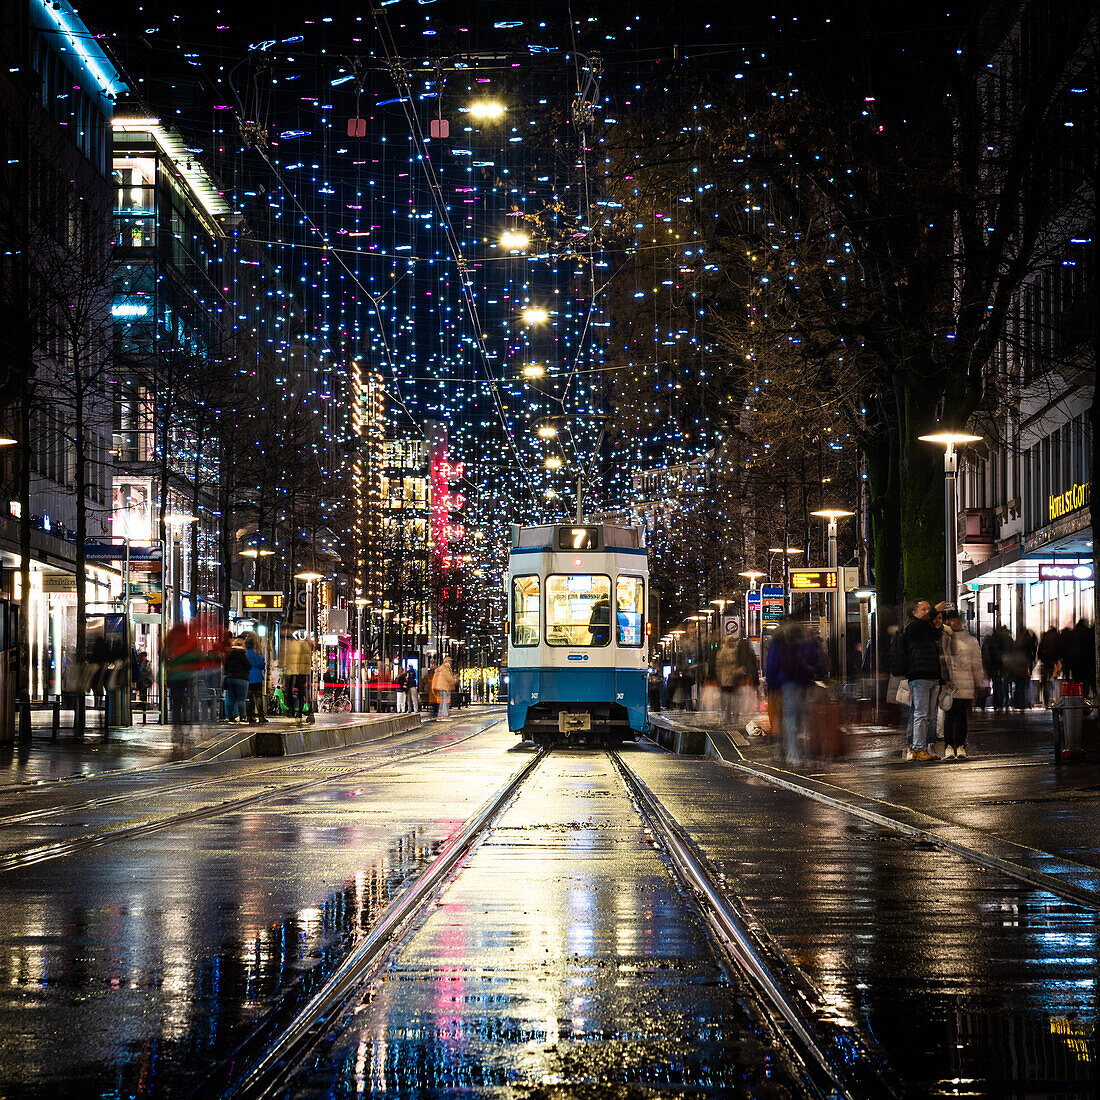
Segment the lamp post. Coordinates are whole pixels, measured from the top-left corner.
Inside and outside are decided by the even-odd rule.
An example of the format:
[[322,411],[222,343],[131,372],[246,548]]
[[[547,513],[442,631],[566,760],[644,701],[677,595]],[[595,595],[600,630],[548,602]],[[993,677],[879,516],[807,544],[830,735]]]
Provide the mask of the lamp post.
[[755,593],[757,588],[757,581],[766,575],[763,571],[751,570],[742,571],[737,574],[750,580],[750,586],[745,597],[745,634],[746,638],[756,637],[760,633],[754,634],[752,630],[751,617],[751,607],[750,594]]
[[355,688],[353,696],[353,704],[355,711],[360,714],[363,710],[362,701],[363,638],[362,633],[362,611],[369,601],[364,597],[357,597],[355,601],[357,612],[356,641],[356,669]]
[[314,640],[312,596],[314,583],[324,578],[322,574],[315,572],[302,572],[295,575],[297,579],[303,580],[306,584],[306,632],[307,640],[311,643],[310,656],[309,689],[309,699],[310,709],[307,721],[315,721],[315,704],[316,694],[314,690],[314,675],[316,668],[316,662],[314,658],[316,647]]
[[942,444],[945,448],[944,459],[945,498],[945,578],[946,588],[945,599],[953,606],[957,606],[958,587],[957,570],[958,566],[957,525],[957,446],[982,441],[982,436],[946,430],[940,432],[919,436],[920,441]]
[[801,548],[786,546],[769,549],[769,566],[768,571],[770,580],[771,560],[771,555],[782,554],[783,558],[782,576],[783,608],[785,614],[790,612],[788,583],[789,575],[789,562],[791,555],[800,554],[804,552]]
[[[833,598],[833,620],[830,625],[835,658],[833,666],[837,671],[839,680],[843,682],[846,678],[846,654],[845,633],[846,623],[843,617],[847,612],[843,604],[843,586],[838,574],[837,583]],[[828,551],[828,567],[834,571],[837,567],[837,522],[839,518],[854,516],[853,512],[841,509],[826,508],[811,512],[812,515],[827,519]]]

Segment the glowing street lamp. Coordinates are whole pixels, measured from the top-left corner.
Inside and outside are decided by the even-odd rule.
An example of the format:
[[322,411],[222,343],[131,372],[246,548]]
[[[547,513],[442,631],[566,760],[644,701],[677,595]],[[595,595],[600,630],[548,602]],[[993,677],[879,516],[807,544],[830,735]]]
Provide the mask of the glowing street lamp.
[[522,372],[524,377],[530,379],[540,378],[545,374],[545,370],[543,366],[536,364],[529,364],[524,366]]
[[495,120],[501,118],[505,112],[505,107],[497,101],[477,101],[470,105],[467,110],[471,117],[481,120]]
[[545,324],[549,319],[549,312],[543,307],[531,306],[525,308],[522,312],[522,318],[528,325]]
[[557,438],[558,432],[557,428],[552,425],[543,425],[537,428],[537,433],[540,438],[547,439]]
[[545,460],[544,465],[546,469],[552,470],[556,470],[561,468],[563,464],[561,459],[555,456],[550,456]]
[[515,251],[521,251],[527,248],[529,242],[529,238],[527,234],[519,231],[505,231],[500,238],[500,243],[502,247]]
[[811,514],[828,520],[827,534],[828,538],[828,559],[827,564],[830,569],[836,569],[837,537],[837,519],[852,516],[856,513],[847,510],[827,508],[811,512]]
[[957,456],[955,447],[982,441],[983,436],[946,430],[917,437],[922,441],[939,444],[945,446],[944,465],[945,491],[945,566],[946,600],[953,605],[958,604],[957,556],[958,552],[957,537]]

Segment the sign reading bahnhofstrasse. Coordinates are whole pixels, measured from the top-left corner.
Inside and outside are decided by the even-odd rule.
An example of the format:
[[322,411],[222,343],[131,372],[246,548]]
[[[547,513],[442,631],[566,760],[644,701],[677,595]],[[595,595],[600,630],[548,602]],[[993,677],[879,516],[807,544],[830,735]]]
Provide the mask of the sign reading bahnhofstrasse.
[[835,590],[838,586],[838,580],[837,569],[799,569],[789,571],[790,587],[791,591],[822,591]]

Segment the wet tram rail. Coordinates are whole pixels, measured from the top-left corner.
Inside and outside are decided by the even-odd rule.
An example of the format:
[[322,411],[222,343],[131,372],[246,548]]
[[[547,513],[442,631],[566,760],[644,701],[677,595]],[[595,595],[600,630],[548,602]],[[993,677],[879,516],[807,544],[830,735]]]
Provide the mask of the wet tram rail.
[[486,803],[356,946],[293,1020],[259,1050],[244,1044],[191,1094],[253,1098],[382,1094],[487,1093],[497,1088],[546,1089],[546,1095],[572,1095],[586,1087],[631,1097],[644,1095],[866,1097],[894,1095],[882,1060],[865,1037],[835,1014],[735,909],[693,844],[619,752],[541,750]]

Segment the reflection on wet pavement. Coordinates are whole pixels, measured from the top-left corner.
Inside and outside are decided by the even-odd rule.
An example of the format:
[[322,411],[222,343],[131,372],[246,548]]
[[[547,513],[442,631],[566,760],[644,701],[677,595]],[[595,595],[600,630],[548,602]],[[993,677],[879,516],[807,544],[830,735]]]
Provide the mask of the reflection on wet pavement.
[[723,874],[728,890],[743,897],[745,906],[818,989],[839,1018],[853,1020],[875,1041],[912,1096],[1045,1094],[1047,1086],[1071,1089],[1097,1084],[1097,993],[1100,914],[1020,883],[935,846],[859,820],[837,809],[706,762],[689,773],[669,756],[634,753],[630,762]]
[[[353,937],[371,928],[397,891],[436,855],[433,847],[413,833],[400,838],[386,859],[362,871],[348,886],[315,907],[303,908],[270,926],[254,928],[241,939],[224,941],[215,956],[195,959],[166,949],[154,965],[142,964],[142,945],[155,940],[189,942],[181,926],[196,915],[121,907],[99,912],[74,908],[62,913],[44,904],[39,932],[27,927],[23,950],[0,957],[0,988],[5,989],[6,1011],[16,999],[28,1027],[33,1025],[35,1001],[68,991],[72,1026],[80,1028],[83,1062],[70,1065],[62,1078],[48,1060],[55,1045],[68,1041],[63,1029],[46,1042],[37,1033],[24,1049],[19,1096],[55,1096],[69,1086],[72,1095],[124,1096],[166,1096],[184,1093],[244,1039],[260,1044],[294,1014],[345,955]],[[163,1016],[152,1029],[140,1003],[153,992]],[[109,989],[116,995],[92,1012],[81,1011],[91,996]],[[86,951],[75,954],[63,948],[75,933],[86,941]],[[25,1062],[28,1058],[44,1059],[36,1074]],[[44,922],[61,918],[65,923],[59,929]],[[203,1090],[216,1095],[215,1078]],[[15,1039],[10,1024],[5,1047]]]
[[290,1090],[290,1095],[478,1095],[481,1090],[567,1087],[564,1096],[583,1085],[628,1089],[618,1095],[677,1094],[718,1097],[767,1094],[772,1077],[783,1077],[761,1035],[716,963],[700,923],[677,889],[626,796],[609,758],[599,752],[555,752],[542,765],[352,1013],[334,1043]]

